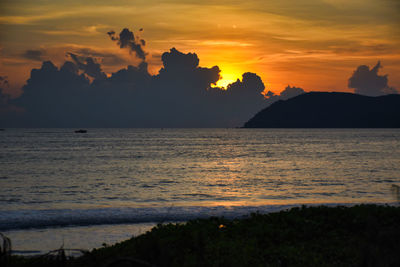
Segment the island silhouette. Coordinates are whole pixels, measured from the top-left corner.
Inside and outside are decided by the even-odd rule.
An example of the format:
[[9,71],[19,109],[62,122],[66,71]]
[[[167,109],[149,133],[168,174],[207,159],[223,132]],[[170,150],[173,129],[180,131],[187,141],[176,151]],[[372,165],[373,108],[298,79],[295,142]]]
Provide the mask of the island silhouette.
[[244,128],[400,128],[400,95],[396,94],[373,97],[349,93],[327,92],[311,92],[286,100],[280,100],[265,108],[244,124]]

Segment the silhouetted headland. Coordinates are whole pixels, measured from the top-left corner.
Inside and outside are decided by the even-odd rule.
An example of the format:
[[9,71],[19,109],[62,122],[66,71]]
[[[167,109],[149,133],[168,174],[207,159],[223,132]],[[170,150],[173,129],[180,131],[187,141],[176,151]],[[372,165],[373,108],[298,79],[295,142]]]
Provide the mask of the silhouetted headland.
[[257,113],[254,117],[244,124],[244,128],[400,128],[400,95],[387,95],[376,97],[371,97],[348,93],[326,92],[311,92],[284,101],[282,100],[278,101]]

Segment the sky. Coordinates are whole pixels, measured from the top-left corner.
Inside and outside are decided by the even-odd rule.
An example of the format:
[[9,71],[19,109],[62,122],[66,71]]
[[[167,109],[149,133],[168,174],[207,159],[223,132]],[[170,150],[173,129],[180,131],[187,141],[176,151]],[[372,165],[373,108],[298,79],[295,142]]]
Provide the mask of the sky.
[[[41,69],[44,61],[51,61],[58,69],[67,61],[72,61],[91,82],[103,75],[108,78],[129,65],[136,67],[146,61],[148,74],[156,77],[165,66],[162,55],[174,48],[185,55],[196,54],[199,61],[196,67],[209,68],[218,65],[220,78],[216,82],[211,79],[205,87],[225,88],[243,78],[243,73],[255,73],[262,81],[264,92],[277,95],[289,88],[299,88],[305,91],[324,91],[361,92],[356,88],[349,88],[349,79],[357,72],[379,72],[380,81],[393,92],[400,88],[400,0],[278,0],[218,1],[140,0],[136,1],[118,0],[113,1],[93,0],[82,1],[78,0],[63,1],[59,0],[2,0],[0,4],[0,75],[3,94],[7,94],[7,98],[14,99],[24,94],[24,87],[28,86],[32,69]],[[133,41],[124,45],[119,38],[124,28],[135,37]],[[88,74],[88,57],[101,70],[96,77]]]

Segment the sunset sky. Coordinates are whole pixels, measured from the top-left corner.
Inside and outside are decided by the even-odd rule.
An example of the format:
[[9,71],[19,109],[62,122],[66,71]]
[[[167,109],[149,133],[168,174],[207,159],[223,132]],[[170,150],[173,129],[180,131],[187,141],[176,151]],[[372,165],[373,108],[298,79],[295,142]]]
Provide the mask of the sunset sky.
[[148,53],[149,73],[156,74],[162,65],[160,55],[173,47],[185,53],[192,52],[197,54],[203,67],[219,66],[223,78],[217,85],[224,86],[240,77],[245,72],[256,72],[262,79],[267,89],[277,93],[281,91],[288,85],[300,87],[307,91],[351,91],[347,85],[348,79],[359,65],[373,66],[380,60],[382,65],[381,74],[388,74],[389,85],[400,89],[400,0],[285,0],[211,1],[147,0],[139,1],[118,0],[114,1],[94,0],[83,1],[79,0],[2,0],[0,4],[0,76],[7,76],[9,83],[8,93],[17,94],[29,77],[31,68],[39,68],[44,60],[50,60],[59,67],[66,59],[68,52],[96,58],[108,75],[129,64],[138,64],[139,60],[133,55],[115,45],[106,33],[111,30],[118,33],[124,28],[130,28],[147,42],[143,49]]

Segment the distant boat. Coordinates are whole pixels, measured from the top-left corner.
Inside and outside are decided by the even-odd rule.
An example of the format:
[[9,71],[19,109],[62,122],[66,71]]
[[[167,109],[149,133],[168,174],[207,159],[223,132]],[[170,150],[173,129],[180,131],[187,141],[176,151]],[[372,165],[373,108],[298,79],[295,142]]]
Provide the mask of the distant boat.
[[75,133],[87,133],[87,130],[79,129],[81,130],[75,130]]

